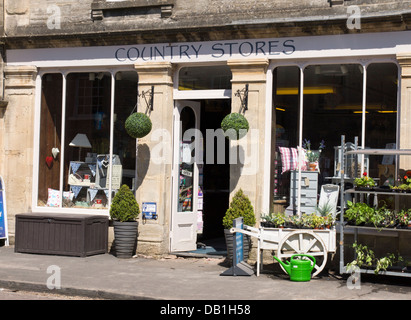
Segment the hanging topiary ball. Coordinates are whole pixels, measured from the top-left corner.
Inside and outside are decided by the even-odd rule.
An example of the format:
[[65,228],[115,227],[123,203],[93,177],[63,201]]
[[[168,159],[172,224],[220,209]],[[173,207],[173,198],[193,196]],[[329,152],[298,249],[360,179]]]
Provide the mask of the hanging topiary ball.
[[249,124],[247,120],[242,114],[238,113],[230,113],[223,119],[221,123],[221,127],[223,130],[227,138],[236,140],[240,139],[245,136],[249,129]]
[[125,122],[125,128],[127,132],[131,137],[136,138],[141,138],[145,136],[151,131],[152,127],[152,123],[150,119],[146,114],[139,112],[135,112],[128,117]]

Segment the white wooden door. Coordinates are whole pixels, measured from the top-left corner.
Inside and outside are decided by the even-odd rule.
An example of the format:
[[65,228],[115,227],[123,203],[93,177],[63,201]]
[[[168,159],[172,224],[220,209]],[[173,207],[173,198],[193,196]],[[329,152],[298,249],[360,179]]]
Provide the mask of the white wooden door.
[[172,202],[173,206],[172,213],[171,234],[170,244],[172,252],[181,251],[190,251],[196,249],[197,233],[198,184],[199,180],[198,165],[201,158],[201,144],[202,142],[200,128],[200,103],[192,101],[176,101],[174,112],[173,160],[173,183]]

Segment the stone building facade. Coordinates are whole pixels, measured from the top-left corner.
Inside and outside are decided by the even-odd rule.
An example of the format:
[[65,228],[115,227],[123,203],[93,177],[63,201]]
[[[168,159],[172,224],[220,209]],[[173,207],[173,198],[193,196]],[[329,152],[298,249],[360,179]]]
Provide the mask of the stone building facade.
[[[220,221],[232,196],[240,187],[249,197],[258,216],[282,207],[287,194],[276,194],[280,186],[275,176],[277,147],[286,139],[288,147],[300,145],[302,137],[323,136],[330,141],[330,153],[353,122],[362,145],[367,147],[370,140],[380,141],[377,147],[384,148],[387,143],[396,143],[402,149],[411,148],[408,119],[411,111],[408,90],[411,48],[410,33],[411,1],[331,0],[288,1],[284,0],[234,1],[130,0],[120,1],[98,0],[73,1],[67,0],[1,0],[1,40],[3,84],[0,108],[0,172],[7,187],[9,233],[13,239],[15,214],[34,211],[74,212],[82,202],[88,202],[80,211],[107,213],[115,186],[106,184],[96,191],[83,183],[76,192],[69,180],[77,162],[101,165],[98,155],[118,155],[122,166],[123,177],[135,192],[139,203],[155,204],[157,219],[141,219],[138,251],[154,254],[193,249],[199,228],[209,237],[223,235]],[[244,113],[250,124],[250,133],[244,142],[232,142],[223,150],[239,149],[238,155],[248,159],[248,166],[240,161],[221,168],[213,166],[192,169],[197,184],[204,178],[204,198],[193,196],[192,210],[201,211],[203,216],[199,219],[196,211],[189,222],[179,217],[180,179],[184,178],[177,158],[184,143],[177,134],[185,103],[192,100],[195,115],[204,119],[197,124],[215,129],[213,119],[243,109],[241,96],[248,87],[248,108]],[[376,105],[401,115],[389,118],[386,128],[391,141],[374,139],[371,127],[351,116],[355,109],[346,98],[351,91],[331,91],[326,100],[317,88],[326,86],[316,76],[323,65],[337,66],[342,74],[333,74],[334,80],[348,73],[359,96],[368,96],[365,72],[370,65],[369,75],[387,74],[386,81],[375,85],[371,90],[389,92]],[[125,139],[116,122],[136,105],[146,111],[148,94],[154,94],[149,113],[153,124],[153,132],[136,143]],[[324,123],[335,121],[339,115],[346,118],[338,128],[316,126],[314,120],[304,120],[307,128],[319,132],[296,135],[299,129],[298,109],[281,115],[284,106],[299,106],[303,101],[311,115],[320,114],[313,106],[321,104],[324,110],[334,105],[333,113],[326,118],[327,111],[317,117]],[[68,192],[68,198],[84,193],[84,199],[75,205],[50,206],[48,189]],[[68,146],[75,133],[86,131],[93,148],[79,154]],[[295,99],[306,81],[310,84],[315,101]],[[61,152],[51,168],[44,163],[54,146]],[[82,103],[81,108],[90,108],[91,112],[82,114],[79,101],[97,97],[99,102]],[[100,95],[80,92],[79,86],[98,91]],[[366,100],[359,97],[355,107],[369,107]],[[341,77],[335,87],[351,90]],[[280,93],[280,87],[294,88],[297,93]],[[393,94],[384,89],[393,83],[399,85]],[[293,122],[284,139],[281,131],[289,122]],[[126,143],[133,143],[134,153],[125,147]],[[403,168],[407,168],[408,161],[401,158]],[[160,154],[163,161],[155,161],[154,156]],[[372,121],[381,122],[376,114]],[[328,164],[325,169],[332,171],[332,165]],[[164,143],[158,152],[159,141]],[[336,100],[328,105],[328,98]],[[334,162],[332,154],[327,161]],[[94,201],[101,197],[104,203]]]

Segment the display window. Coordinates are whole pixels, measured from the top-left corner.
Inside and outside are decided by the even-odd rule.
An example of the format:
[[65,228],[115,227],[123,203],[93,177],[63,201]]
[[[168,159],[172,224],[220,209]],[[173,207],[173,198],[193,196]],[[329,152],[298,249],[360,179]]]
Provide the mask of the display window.
[[123,183],[127,184],[132,190],[136,190],[136,141],[127,134],[123,125],[137,103],[137,73],[132,71],[123,71],[114,73],[100,72],[83,72],[63,74],[57,73],[42,74],[41,82],[40,126],[39,130],[37,207],[96,209],[108,209],[112,198]]
[[[345,142],[357,143],[359,148],[395,148],[397,142],[398,66],[394,63],[371,63],[365,66],[354,63],[345,64],[312,64],[300,69],[300,66],[279,66],[273,70],[273,116],[276,123],[274,181],[274,202],[284,207],[288,206],[293,193],[292,186],[293,172],[298,171],[298,161],[299,147],[302,155],[301,166],[302,171],[314,171],[313,179],[317,181],[313,197],[318,197],[322,185],[335,182],[340,174],[339,149],[341,145],[341,136],[345,135]],[[391,169],[395,166],[395,159],[391,158],[389,163],[382,156],[358,159],[360,164],[357,174],[365,173],[376,178],[380,185],[387,184],[395,178]],[[317,201],[313,201],[313,211]],[[310,162],[316,163],[310,168]],[[390,175],[385,174],[389,171]]]
[[231,80],[232,76],[230,68],[227,66],[197,66],[195,67],[191,66],[181,68],[179,74],[179,84],[178,86],[179,90],[202,90],[225,89],[231,89]]

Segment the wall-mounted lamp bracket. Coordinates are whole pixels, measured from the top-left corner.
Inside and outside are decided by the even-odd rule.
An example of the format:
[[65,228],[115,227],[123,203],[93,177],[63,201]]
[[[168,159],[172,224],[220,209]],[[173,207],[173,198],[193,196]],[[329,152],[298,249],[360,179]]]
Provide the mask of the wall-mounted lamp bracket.
[[249,88],[249,84],[246,84],[244,89],[240,90],[237,90],[236,94],[235,92],[235,96],[239,97],[241,101],[241,108],[245,110],[248,110],[248,98]]
[[147,106],[147,109],[150,109],[150,111],[153,111],[154,95],[154,86],[151,86],[151,89],[144,91],[140,94],[138,94],[138,96],[144,98],[145,101]]

